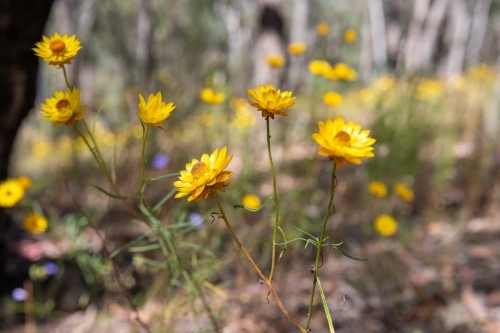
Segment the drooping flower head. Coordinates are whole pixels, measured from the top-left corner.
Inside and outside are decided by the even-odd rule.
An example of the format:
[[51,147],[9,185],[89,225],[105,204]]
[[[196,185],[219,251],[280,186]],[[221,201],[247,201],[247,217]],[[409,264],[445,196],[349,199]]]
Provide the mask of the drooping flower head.
[[69,37],[65,34],[61,36],[56,32],[51,38],[44,36],[42,41],[34,44],[38,47],[32,49],[35,51],[36,55],[49,62],[49,65],[60,66],[67,64],[71,64],[72,59],[76,56],[81,47],[80,42],[76,37],[76,35]]
[[166,119],[170,114],[175,107],[172,102],[167,104],[162,101],[162,96],[160,91],[156,95],[150,94],[147,103],[144,98],[140,93],[139,98],[140,102],[138,106],[139,106],[139,111],[138,115],[141,121],[145,124],[149,126],[155,126],[162,127],[162,121]]
[[374,157],[372,145],[376,140],[368,136],[370,132],[369,130],[361,130],[361,125],[352,122],[345,123],[343,117],[339,116],[335,120],[327,119],[325,123],[321,121],[318,124],[319,128],[319,132],[312,135],[315,141],[321,146],[318,151],[318,154],[329,157],[330,160],[334,160],[340,169],[345,161],[350,164],[360,164],[362,158],[367,158]]
[[272,67],[277,68],[284,66],[286,62],[285,58],[281,56],[275,55],[267,55],[266,58],[267,63]]
[[375,219],[374,224],[375,229],[380,235],[388,237],[396,233],[398,226],[397,222],[392,216],[388,215],[380,215]]
[[225,94],[221,92],[216,92],[210,88],[206,88],[200,91],[200,97],[205,103],[212,104],[219,104],[223,102],[225,98]]
[[67,125],[73,125],[78,120],[84,119],[83,111],[84,111],[87,105],[80,105],[80,91],[76,88],[70,89],[68,88],[65,92],[61,91],[56,91],[54,96],[46,99],[46,103],[41,105],[41,115],[45,117],[42,120],[54,121],[54,127],[64,124]]
[[247,207],[255,209],[261,206],[261,202],[258,196],[254,194],[246,194],[242,199],[242,204]]
[[0,182],[0,207],[13,207],[24,197],[25,189],[22,182],[17,179],[8,179]]
[[210,156],[207,154],[203,154],[200,160],[194,159],[189,163],[186,164],[186,169],[180,172],[179,180],[173,183],[178,191],[174,198],[180,198],[189,195],[188,201],[193,201],[197,202],[202,199],[206,199],[209,195],[213,196],[216,190],[224,192],[224,182],[234,173],[224,170],[232,159],[232,155],[226,157],[227,148],[223,147],[220,151],[217,148]]
[[262,111],[262,117],[269,117],[274,120],[274,115],[288,116],[284,111],[285,109],[293,105],[295,102],[296,97],[292,97],[292,91],[286,91],[282,92],[276,89],[272,84],[269,84],[265,87],[261,85],[257,88],[248,90],[249,97],[255,101],[255,102],[250,105],[258,109],[256,110]]
[[23,224],[25,230],[31,233],[38,234],[42,233],[46,231],[48,227],[48,224],[46,218],[40,215],[33,213],[29,213],[26,217]]
[[290,43],[287,48],[288,52],[293,55],[298,55],[303,54],[306,50],[306,44],[301,42],[297,42],[293,43]]

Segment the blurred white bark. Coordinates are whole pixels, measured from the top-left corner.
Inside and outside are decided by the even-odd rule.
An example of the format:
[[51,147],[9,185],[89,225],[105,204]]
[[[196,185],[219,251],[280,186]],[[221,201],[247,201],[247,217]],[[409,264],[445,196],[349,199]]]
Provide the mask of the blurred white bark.
[[449,1],[447,0],[435,0],[430,9],[425,24],[425,29],[421,36],[421,45],[416,51],[420,50],[421,54],[417,56],[416,63],[417,69],[428,68],[432,65],[432,59],[434,55],[438,37],[439,37],[439,29],[444,20]]
[[372,62],[372,48],[371,31],[369,15],[369,10],[367,6],[365,6],[363,14],[363,23],[361,29],[361,47],[360,66],[359,70],[360,78],[363,83],[367,83],[371,80]]
[[448,58],[446,59],[445,72],[446,77],[450,77],[461,72],[463,67],[465,57],[467,38],[468,40],[470,25],[470,18],[466,6],[465,0],[453,0],[452,3],[451,11],[449,11],[449,19],[451,20],[450,29],[451,40]]
[[[300,42],[305,43],[307,40],[306,36],[308,23],[309,4],[309,0],[295,0],[293,10],[293,14],[291,22],[290,43]],[[290,90],[296,90],[301,84],[303,74],[301,72],[305,65],[305,59],[303,55],[290,55],[289,77],[288,75]]]
[[407,72],[413,72],[417,70],[420,60],[419,51],[421,36],[425,19],[428,13],[430,4],[430,0],[415,0],[414,4],[413,15],[412,20],[410,24],[408,35],[405,46],[405,63]]
[[382,72],[386,72],[387,58],[387,47],[386,38],[385,21],[383,5],[381,0],[369,0],[367,1],[370,20],[371,32],[371,46],[373,65],[375,66],[375,70]]
[[467,47],[466,60],[466,67],[470,67],[476,65],[480,60],[480,53],[483,45],[484,39],[486,33],[488,22],[488,16],[491,4],[491,0],[477,0],[476,4],[475,4],[473,16],[469,42]]

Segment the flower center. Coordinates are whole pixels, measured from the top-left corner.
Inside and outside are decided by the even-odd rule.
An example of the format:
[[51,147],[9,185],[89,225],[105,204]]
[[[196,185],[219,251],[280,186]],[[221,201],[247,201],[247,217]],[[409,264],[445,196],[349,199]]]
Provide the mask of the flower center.
[[66,45],[63,40],[58,39],[50,42],[50,46],[49,47],[52,52],[58,53],[66,49]]
[[335,136],[334,139],[339,145],[346,146],[349,144],[351,138],[349,134],[347,132],[343,131],[339,131]]
[[210,171],[210,170],[204,162],[198,162],[193,166],[191,170],[191,174],[196,178],[199,178],[206,173]]
[[71,105],[69,101],[65,99],[61,99],[63,100],[59,100],[56,104],[56,107],[58,111],[66,110],[67,109],[71,107]]

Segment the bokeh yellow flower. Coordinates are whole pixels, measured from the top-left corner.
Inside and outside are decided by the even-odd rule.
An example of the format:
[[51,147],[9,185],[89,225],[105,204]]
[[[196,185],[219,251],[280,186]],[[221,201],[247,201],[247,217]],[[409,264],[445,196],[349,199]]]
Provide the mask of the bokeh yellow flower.
[[397,183],[394,188],[394,190],[397,195],[398,196],[405,201],[410,202],[412,202],[414,199],[414,192],[404,184],[402,183]]
[[373,196],[378,198],[382,198],[386,196],[388,192],[387,186],[383,183],[379,181],[373,181],[369,183],[368,189],[369,193]]
[[57,32],[51,37],[42,36],[42,41],[34,44],[38,47],[33,48],[37,56],[41,57],[44,61],[48,61],[50,65],[59,66],[66,64],[71,64],[72,59],[76,56],[81,47],[80,42],[76,37],[76,35],[69,37],[65,34],[61,37]]
[[206,88],[200,91],[200,97],[205,103],[210,104],[218,104],[222,103],[225,99],[225,94],[221,92],[216,92],[210,88]]
[[235,117],[232,122],[232,125],[236,127],[241,130],[251,126],[255,124],[256,120],[256,116],[247,100],[243,98],[236,98],[231,100],[230,104],[231,108],[235,110]]
[[266,58],[267,63],[272,67],[276,68],[284,66],[286,61],[284,57],[276,55],[267,55]]
[[141,121],[145,124],[149,126],[156,126],[161,127],[163,121],[169,116],[171,112],[175,107],[172,102],[167,104],[163,102],[161,92],[159,92],[155,95],[151,94],[148,99],[147,104],[145,101],[143,96],[139,93],[139,111],[138,115]]
[[341,104],[343,100],[342,96],[338,93],[333,91],[328,91],[330,92],[326,92],[323,96],[323,100],[326,105],[335,107]]
[[354,81],[357,78],[357,74],[355,70],[349,66],[343,63],[337,63],[335,66],[324,70],[323,75],[326,78],[332,80]]
[[8,179],[0,182],[0,207],[13,207],[24,197],[25,189],[21,181],[17,179]]
[[347,43],[351,43],[355,42],[357,38],[357,34],[355,30],[351,28],[349,29],[347,29],[344,34],[344,39]]
[[394,79],[389,76],[383,76],[381,77],[375,81],[374,86],[375,89],[382,91],[387,91],[391,89],[394,85]]
[[78,120],[84,119],[83,112],[87,106],[85,105],[80,105],[80,91],[76,88],[71,89],[67,88],[65,92],[61,91],[56,91],[54,96],[46,99],[46,104],[41,103],[41,115],[45,117],[41,120],[54,121],[53,127],[59,126],[63,124],[68,125],[73,125]]
[[31,179],[27,176],[23,175],[17,178],[21,185],[25,190],[31,187],[32,183]]
[[319,22],[316,28],[318,34],[323,36],[327,35],[329,31],[329,27],[327,23],[325,22]]
[[24,221],[23,226],[25,230],[31,233],[38,234],[42,233],[46,231],[48,227],[48,223],[46,218],[40,215],[33,213],[29,213],[26,217]]
[[242,199],[242,204],[247,207],[250,208],[256,209],[256,208],[260,207],[261,203],[259,197],[254,194],[246,194]]
[[435,100],[442,96],[444,92],[444,86],[442,82],[434,79],[422,79],[418,85],[417,85],[415,93],[415,97],[420,100],[427,101]]
[[271,84],[269,84],[265,87],[261,85],[257,88],[248,90],[248,95],[256,102],[250,105],[254,107],[261,111],[262,111],[262,117],[269,117],[273,120],[275,115],[287,116],[287,113],[284,112],[285,109],[293,105],[295,102],[296,97],[292,97],[292,91],[282,91],[278,90]]
[[290,43],[287,48],[289,53],[293,55],[298,55],[303,54],[306,50],[306,44],[301,42],[298,42],[294,43]]
[[322,75],[331,69],[331,68],[328,62],[321,60],[314,60],[309,63],[309,69],[312,74],[317,75]]
[[325,123],[321,121],[318,123],[319,129],[319,133],[314,133],[312,136],[317,143],[321,146],[318,151],[318,154],[329,157],[330,160],[334,160],[340,169],[345,161],[350,164],[360,164],[362,158],[369,158],[374,157],[372,145],[376,140],[368,136],[370,132],[369,130],[361,130],[361,125],[352,122],[345,123],[343,116],[338,116],[335,120],[327,119]]
[[224,192],[224,183],[233,173],[230,171],[224,171],[231,160],[233,155],[226,157],[227,148],[223,147],[220,151],[217,148],[210,156],[207,154],[203,154],[200,160],[194,159],[189,163],[186,164],[186,169],[180,172],[179,180],[173,183],[178,191],[174,198],[180,198],[189,195],[188,201],[193,201],[197,202],[202,199],[206,199],[209,195],[213,196],[216,190]]
[[398,226],[397,222],[392,216],[388,215],[379,215],[375,220],[374,225],[375,229],[380,235],[388,237],[396,233]]

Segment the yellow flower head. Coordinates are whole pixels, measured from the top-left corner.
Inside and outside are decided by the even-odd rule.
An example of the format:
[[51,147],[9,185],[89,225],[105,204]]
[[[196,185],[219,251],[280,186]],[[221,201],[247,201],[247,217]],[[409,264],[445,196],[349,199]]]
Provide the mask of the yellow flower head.
[[200,91],[200,97],[205,103],[212,104],[219,104],[223,102],[225,98],[225,94],[221,92],[216,92],[210,88],[206,88]]
[[261,203],[259,197],[254,194],[246,194],[242,199],[242,204],[247,207],[250,208],[256,209],[256,208],[260,207]]
[[328,62],[321,60],[314,60],[309,63],[309,69],[312,74],[317,75],[322,75],[331,69],[331,68]]
[[194,159],[189,163],[186,164],[186,170],[180,171],[179,180],[173,183],[178,191],[174,198],[179,198],[190,195],[187,201],[193,201],[197,202],[202,199],[206,199],[209,195],[212,196],[216,190],[224,192],[224,183],[233,173],[230,171],[224,171],[231,160],[233,155],[226,157],[226,152],[227,148],[223,147],[220,152],[217,148],[211,155],[203,154],[200,160]]
[[81,47],[80,42],[76,37],[76,35],[69,37],[65,34],[62,36],[56,33],[50,38],[43,36],[43,41],[34,44],[38,47],[32,49],[35,51],[36,55],[49,62],[49,65],[60,66],[67,64],[71,64],[72,59],[76,56]]
[[337,63],[335,66],[325,70],[323,73],[323,76],[328,79],[333,80],[353,81],[357,78],[357,74],[355,70],[347,65],[343,63]]
[[388,192],[387,186],[383,183],[379,181],[374,181],[369,183],[368,189],[369,193],[375,197],[380,198],[382,198],[386,196]]
[[336,92],[332,91],[328,91],[330,92],[326,92],[323,96],[323,100],[326,105],[335,107],[341,104],[343,100],[341,95]]
[[306,50],[306,44],[301,42],[298,42],[294,43],[290,43],[287,48],[289,53],[293,55],[298,55],[303,54]]
[[160,91],[156,95],[150,94],[150,95],[146,104],[143,96],[139,93],[139,111],[138,115],[141,121],[145,124],[149,126],[155,126],[162,127],[162,121],[166,119],[170,114],[175,107],[172,102],[167,104],[162,101],[162,96]]
[[232,122],[234,126],[241,130],[247,127],[253,126],[256,120],[256,116],[247,100],[243,98],[236,98],[231,100],[230,105],[235,111],[235,117]]
[[334,160],[340,169],[345,161],[350,164],[360,164],[362,158],[367,158],[374,157],[372,145],[376,140],[368,136],[370,132],[369,130],[361,130],[361,125],[350,122],[346,124],[342,116],[338,116],[335,120],[327,119],[326,123],[318,122],[319,129],[319,133],[313,133],[314,140],[321,146],[318,151],[318,154],[329,157],[330,160]]
[[388,237],[396,233],[398,227],[397,222],[392,216],[386,215],[381,215],[376,218],[374,223],[375,229],[380,235]]
[[414,192],[404,184],[402,183],[397,183],[394,188],[395,192],[399,197],[405,201],[410,202],[412,202],[414,199]]
[[45,117],[42,120],[54,121],[54,127],[64,124],[67,125],[73,125],[78,120],[84,119],[83,112],[87,105],[80,105],[80,93],[77,88],[69,89],[69,88],[64,92],[60,91],[56,91],[54,96],[46,99],[46,104],[41,103],[41,115]]
[[24,175],[21,176],[17,178],[17,179],[25,190],[29,188],[30,188],[32,183],[30,178]]
[[276,68],[284,66],[286,61],[284,57],[275,55],[267,55],[266,58],[267,63],[272,67]]
[[352,43],[356,41],[357,37],[357,35],[355,30],[351,28],[352,29],[347,29],[344,34],[344,40],[348,43]]
[[0,182],[0,207],[12,207],[18,203],[24,196],[25,189],[22,183],[17,179],[8,179]]
[[42,233],[46,231],[48,227],[48,223],[45,217],[39,215],[37,214],[31,213],[26,216],[26,217],[23,224],[25,230],[31,233],[38,234]]
[[415,95],[417,99],[425,101],[435,100],[442,96],[444,92],[444,86],[442,82],[434,79],[422,79],[420,83],[417,85]]
[[321,22],[316,26],[317,32],[318,34],[323,36],[327,35],[329,31],[329,27],[327,23],[325,22]]
[[382,91],[387,91],[391,89],[394,85],[394,79],[389,76],[383,76],[376,80],[374,84],[375,85],[373,85],[375,89]]
[[269,117],[274,120],[274,115],[288,116],[284,111],[285,109],[293,105],[295,102],[296,97],[292,97],[292,91],[287,91],[281,92],[280,90],[276,90],[272,84],[269,84],[265,87],[261,85],[257,88],[248,90],[248,96],[256,102],[250,105],[254,107],[258,110],[262,111],[262,117]]

